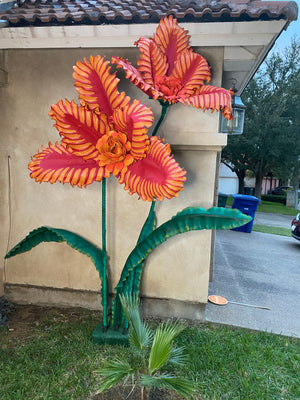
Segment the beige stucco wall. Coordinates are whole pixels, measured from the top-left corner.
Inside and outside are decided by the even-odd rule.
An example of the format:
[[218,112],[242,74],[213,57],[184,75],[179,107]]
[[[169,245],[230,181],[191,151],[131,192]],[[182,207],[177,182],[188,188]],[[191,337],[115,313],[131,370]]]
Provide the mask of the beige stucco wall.
[[[6,50],[6,65],[9,75],[9,84],[0,89],[1,130],[0,209],[1,224],[0,241],[1,261],[7,251],[26,236],[32,230],[43,225],[72,230],[101,246],[101,184],[95,183],[83,190],[66,185],[44,183],[40,185],[30,178],[27,167],[30,158],[40,146],[59,140],[59,136],[48,114],[51,104],[62,98],[77,99],[77,94],[73,86],[72,67],[76,61],[93,54],[125,56],[135,63],[138,56],[137,49],[118,49],[101,51],[101,49],[60,49],[56,50]],[[205,113],[190,106],[174,105],[168,111],[168,115],[159,132],[172,146],[176,159],[187,171],[187,183],[178,198],[159,203],[156,208],[159,225],[185,207],[191,205],[200,205],[207,208],[213,205],[217,153],[226,142],[226,136],[218,134],[218,114]],[[9,296],[23,302],[53,302],[64,304],[64,290],[50,298],[41,292],[30,299],[30,289],[42,287],[72,290],[98,292],[100,287],[98,274],[90,260],[64,244],[44,243],[29,252],[0,263],[0,292],[4,266],[5,270],[5,282]],[[207,296],[211,245],[211,231],[189,233],[172,238],[153,252],[148,258],[141,291],[145,297],[170,299],[205,304]],[[115,178],[108,179],[107,200],[107,242],[112,289],[117,283],[126,258],[136,242],[142,225],[147,215],[150,205],[125,192]],[[208,60],[212,68],[213,79],[211,84],[221,86],[223,54],[223,48],[206,48],[202,53]],[[155,112],[155,121],[159,116],[160,106],[136,89],[130,82],[122,80],[118,89],[125,90],[134,97],[140,97]],[[86,301],[81,302],[85,306],[98,307],[100,303]]]

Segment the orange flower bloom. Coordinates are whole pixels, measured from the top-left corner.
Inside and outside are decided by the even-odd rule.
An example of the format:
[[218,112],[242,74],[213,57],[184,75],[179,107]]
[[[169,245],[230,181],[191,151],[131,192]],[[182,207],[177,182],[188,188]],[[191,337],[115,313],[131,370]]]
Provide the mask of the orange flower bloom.
[[[110,74],[110,68],[104,58],[91,56],[88,61],[78,62],[74,68],[75,83],[81,102],[80,107],[73,101],[60,101],[52,106],[49,114],[55,122],[55,126],[62,137],[61,144],[49,144],[48,148],[42,147],[42,151],[33,156],[29,166],[31,172],[30,176],[38,182],[48,182],[53,183],[57,181],[81,187],[86,186],[95,181],[100,181],[111,174],[117,176],[122,184],[127,179],[125,188],[132,193],[137,193],[142,199],[151,201],[156,198],[160,200],[176,196],[178,191],[182,190],[182,183],[185,173],[171,157],[168,148],[158,140],[161,145],[160,157],[154,158],[152,154],[152,145],[146,131],[152,125],[153,115],[150,109],[136,100],[130,103],[130,98],[126,96],[124,92],[118,93],[117,86],[119,81],[114,74]],[[150,174],[150,167],[152,179],[147,179],[147,188],[137,183],[144,180],[144,174]],[[127,171],[131,176],[130,180],[126,178]],[[178,175],[173,175],[175,167]],[[165,176],[164,180],[160,177],[161,173]],[[134,170],[128,170],[136,164]],[[168,168],[171,162],[173,169]],[[155,188],[147,190],[154,185],[155,181]]]
[[232,119],[231,98],[230,91],[222,88],[204,85],[210,81],[210,69],[205,58],[198,54],[193,52],[189,45],[189,32],[178,26],[177,20],[170,16],[161,20],[153,38],[148,38],[142,37],[135,43],[139,48],[141,55],[136,68],[127,60],[117,57],[112,57],[112,62],[117,64],[126,71],[126,76],[130,80],[145,93],[154,99],[159,99],[170,104],[180,102],[184,104],[191,104],[197,108],[221,111],[227,119]]
[[125,173],[121,174],[119,178],[119,183],[125,183],[125,190],[129,190],[129,194],[138,193],[142,199],[151,201],[157,199],[162,201],[164,197],[169,199],[178,196],[178,192],[183,189],[183,183],[186,179],[185,176],[185,172],[172,157],[170,147],[168,144],[164,144],[156,137],[150,137],[150,148],[145,158],[130,165]]

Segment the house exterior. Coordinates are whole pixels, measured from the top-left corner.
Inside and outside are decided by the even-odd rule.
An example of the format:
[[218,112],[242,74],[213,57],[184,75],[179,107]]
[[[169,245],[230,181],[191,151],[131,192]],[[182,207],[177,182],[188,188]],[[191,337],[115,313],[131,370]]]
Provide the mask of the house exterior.
[[219,171],[219,176],[218,189],[220,193],[226,194],[228,195],[237,194],[239,190],[239,183],[238,178],[235,172],[234,172],[228,167],[224,164],[220,162]]
[[[137,1],[115,0],[110,2],[82,0],[63,1],[47,0],[20,0],[12,8],[0,7],[0,99],[1,121],[0,175],[1,189],[0,292],[14,302],[100,308],[100,284],[98,274],[90,260],[63,244],[43,243],[29,252],[4,261],[5,253],[38,226],[49,226],[71,230],[101,245],[101,185],[95,183],[84,189],[58,184],[37,184],[29,176],[27,165],[37,148],[60,139],[48,114],[51,105],[61,99],[77,99],[72,77],[72,65],[90,55],[121,56],[136,64],[139,54],[133,43],[141,36],[152,37],[160,19],[171,13],[185,29],[189,30],[191,46],[208,60],[212,75],[211,85],[230,88],[235,78],[239,96],[282,32],[298,16],[297,4],[291,1],[183,1],[169,0]],[[184,317],[203,320],[208,291],[208,285],[213,259],[214,234],[210,231],[188,232],[173,238],[155,250],[148,258],[143,278],[142,293],[146,313],[151,315]],[[219,133],[219,113],[203,112],[190,106],[176,105],[171,106],[158,134],[170,144],[176,159],[188,172],[184,189],[177,198],[159,203],[156,208],[159,225],[187,206],[201,206],[208,209],[217,203],[219,158],[222,148],[226,145],[227,135]],[[136,243],[140,229],[148,213],[150,204],[126,193],[115,179],[108,179],[107,244],[112,290],[117,282],[127,256]],[[138,98],[153,110],[156,122],[160,114],[160,106],[141,92],[123,77],[119,87],[133,98]]]

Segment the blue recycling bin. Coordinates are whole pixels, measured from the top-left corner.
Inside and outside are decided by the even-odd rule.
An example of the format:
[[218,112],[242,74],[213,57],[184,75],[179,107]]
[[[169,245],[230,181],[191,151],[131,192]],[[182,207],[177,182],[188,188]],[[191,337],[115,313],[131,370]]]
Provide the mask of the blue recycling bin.
[[251,233],[252,231],[253,223],[257,207],[260,200],[254,196],[237,194],[238,195],[233,195],[233,199],[232,208],[234,208],[239,210],[243,213],[252,217],[252,221],[242,226],[235,228],[232,229],[238,231],[239,231],[247,233]]

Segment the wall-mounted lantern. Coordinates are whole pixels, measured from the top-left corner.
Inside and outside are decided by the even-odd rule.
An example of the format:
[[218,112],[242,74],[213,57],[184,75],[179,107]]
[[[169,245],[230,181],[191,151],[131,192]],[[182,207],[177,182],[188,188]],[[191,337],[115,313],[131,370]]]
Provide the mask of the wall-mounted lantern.
[[[220,130],[222,133],[233,134],[243,134],[244,120],[246,106],[243,103],[240,97],[234,94],[232,97],[232,108],[233,118],[232,120],[228,120],[222,115],[221,114],[220,126]],[[236,92],[236,90],[233,86],[233,91]]]

